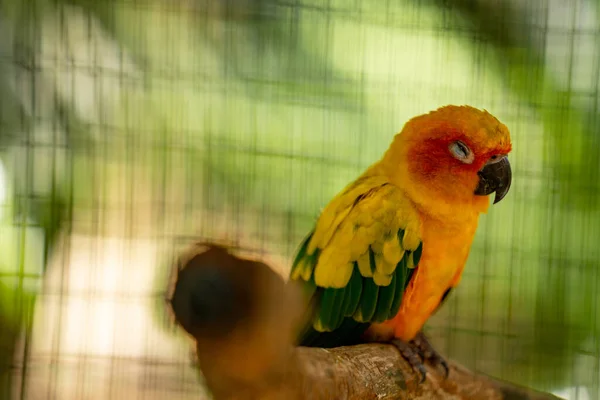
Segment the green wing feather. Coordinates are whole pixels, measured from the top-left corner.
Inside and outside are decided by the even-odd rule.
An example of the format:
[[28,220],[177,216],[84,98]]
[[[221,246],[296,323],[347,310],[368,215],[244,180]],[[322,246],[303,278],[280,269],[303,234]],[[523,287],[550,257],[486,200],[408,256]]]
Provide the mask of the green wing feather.
[[[342,330],[361,333],[357,325],[382,322],[395,316],[400,307],[403,294],[414,269],[418,264],[422,251],[420,236],[420,220],[412,204],[399,189],[390,184],[382,177],[367,177],[359,179],[340,193],[323,211],[314,229],[302,242],[292,266],[290,276],[291,280],[304,281],[308,295],[312,296],[315,306],[310,323],[312,341],[319,333],[336,333],[332,342],[338,341]],[[305,345],[301,339],[300,344]]]
[[394,299],[396,295],[396,285],[397,283],[396,274],[393,274],[391,283],[387,286],[379,288],[378,298],[377,300],[375,313],[370,320],[377,322],[382,322],[387,320],[393,317],[395,315],[391,315],[391,307]]

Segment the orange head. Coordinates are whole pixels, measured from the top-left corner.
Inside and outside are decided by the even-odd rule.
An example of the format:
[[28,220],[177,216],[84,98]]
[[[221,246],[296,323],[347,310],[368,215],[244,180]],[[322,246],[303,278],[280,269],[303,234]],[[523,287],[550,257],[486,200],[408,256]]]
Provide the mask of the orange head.
[[496,193],[495,203],[501,200],[507,193],[511,182],[511,171],[507,156],[511,149],[510,133],[507,127],[486,111],[482,111],[469,106],[457,106],[449,105],[432,112],[414,118],[408,121],[400,133],[396,135],[381,164],[391,181],[405,190],[410,197],[425,211],[434,214],[460,213],[461,209],[485,212],[489,203],[487,194]]

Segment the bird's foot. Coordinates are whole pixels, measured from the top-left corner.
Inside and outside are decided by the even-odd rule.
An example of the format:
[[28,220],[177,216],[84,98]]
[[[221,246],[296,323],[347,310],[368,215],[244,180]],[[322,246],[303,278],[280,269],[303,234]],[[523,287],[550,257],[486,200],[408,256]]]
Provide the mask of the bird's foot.
[[426,370],[419,356],[419,351],[411,342],[407,342],[397,339],[393,339],[390,343],[396,347],[399,351],[402,356],[411,366],[415,371],[421,375],[421,379],[419,383],[423,383],[426,378]]
[[419,332],[414,339],[409,342],[408,343],[398,339],[391,340],[391,342],[399,351],[403,357],[413,368],[417,372],[421,374],[421,379],[420,383],[424,382],[426,378],[426,370],[423,362],[428,361],[436,367],[441,366],[445,369],[444,378],[447,378],[449,374],[449,368],[447,363],[443,357],[437,352],[426,338],[422,332]]
[[423,332],[419,332],[416,336],[412,341],[419,350],[422,358],[426,361],[430,362],[435,368],[441,366],[444,370],[444,378],[447,378],[449,374],[449,367],[445,359],[438,353],[425,336]]

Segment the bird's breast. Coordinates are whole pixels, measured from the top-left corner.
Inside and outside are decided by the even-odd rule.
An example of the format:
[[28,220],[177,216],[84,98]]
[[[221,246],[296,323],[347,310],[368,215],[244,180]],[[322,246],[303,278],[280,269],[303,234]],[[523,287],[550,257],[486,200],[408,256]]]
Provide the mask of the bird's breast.
[[423,221],[422,228],[423,254],[419,263],[404,294],[399,312],[392,320],[386,322],[386,324],[392,326],[395,332],[395,336],[403,340],[410,340],[420,331],[426,321],[437,307],[443,295],[448,288],[458,283],[467,259],[476,229],[477,217],[473,219],[465,219],[463,224],[458,226],[450,226],[438,221]]

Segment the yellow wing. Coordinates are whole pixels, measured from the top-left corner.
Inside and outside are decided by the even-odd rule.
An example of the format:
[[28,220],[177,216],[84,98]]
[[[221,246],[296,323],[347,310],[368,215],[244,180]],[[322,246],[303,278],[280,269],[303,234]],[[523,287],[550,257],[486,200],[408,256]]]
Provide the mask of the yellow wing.
[[418,263],[422,251],[419,216],[412,204],[399,189],[387,182],[383,176],[363,176],[345,189],[324,209],[312,233],[306,238],[297,255],[291,271],[291,279],[306,281],[308,285],[316,287],[319,296],[319,311],[314,314],[313,327],[318,331],[332,331],[339,327],[345,317],[351,317],[358,322],[379,322],[393,317],[398,310],[403,292],[413,270]]

